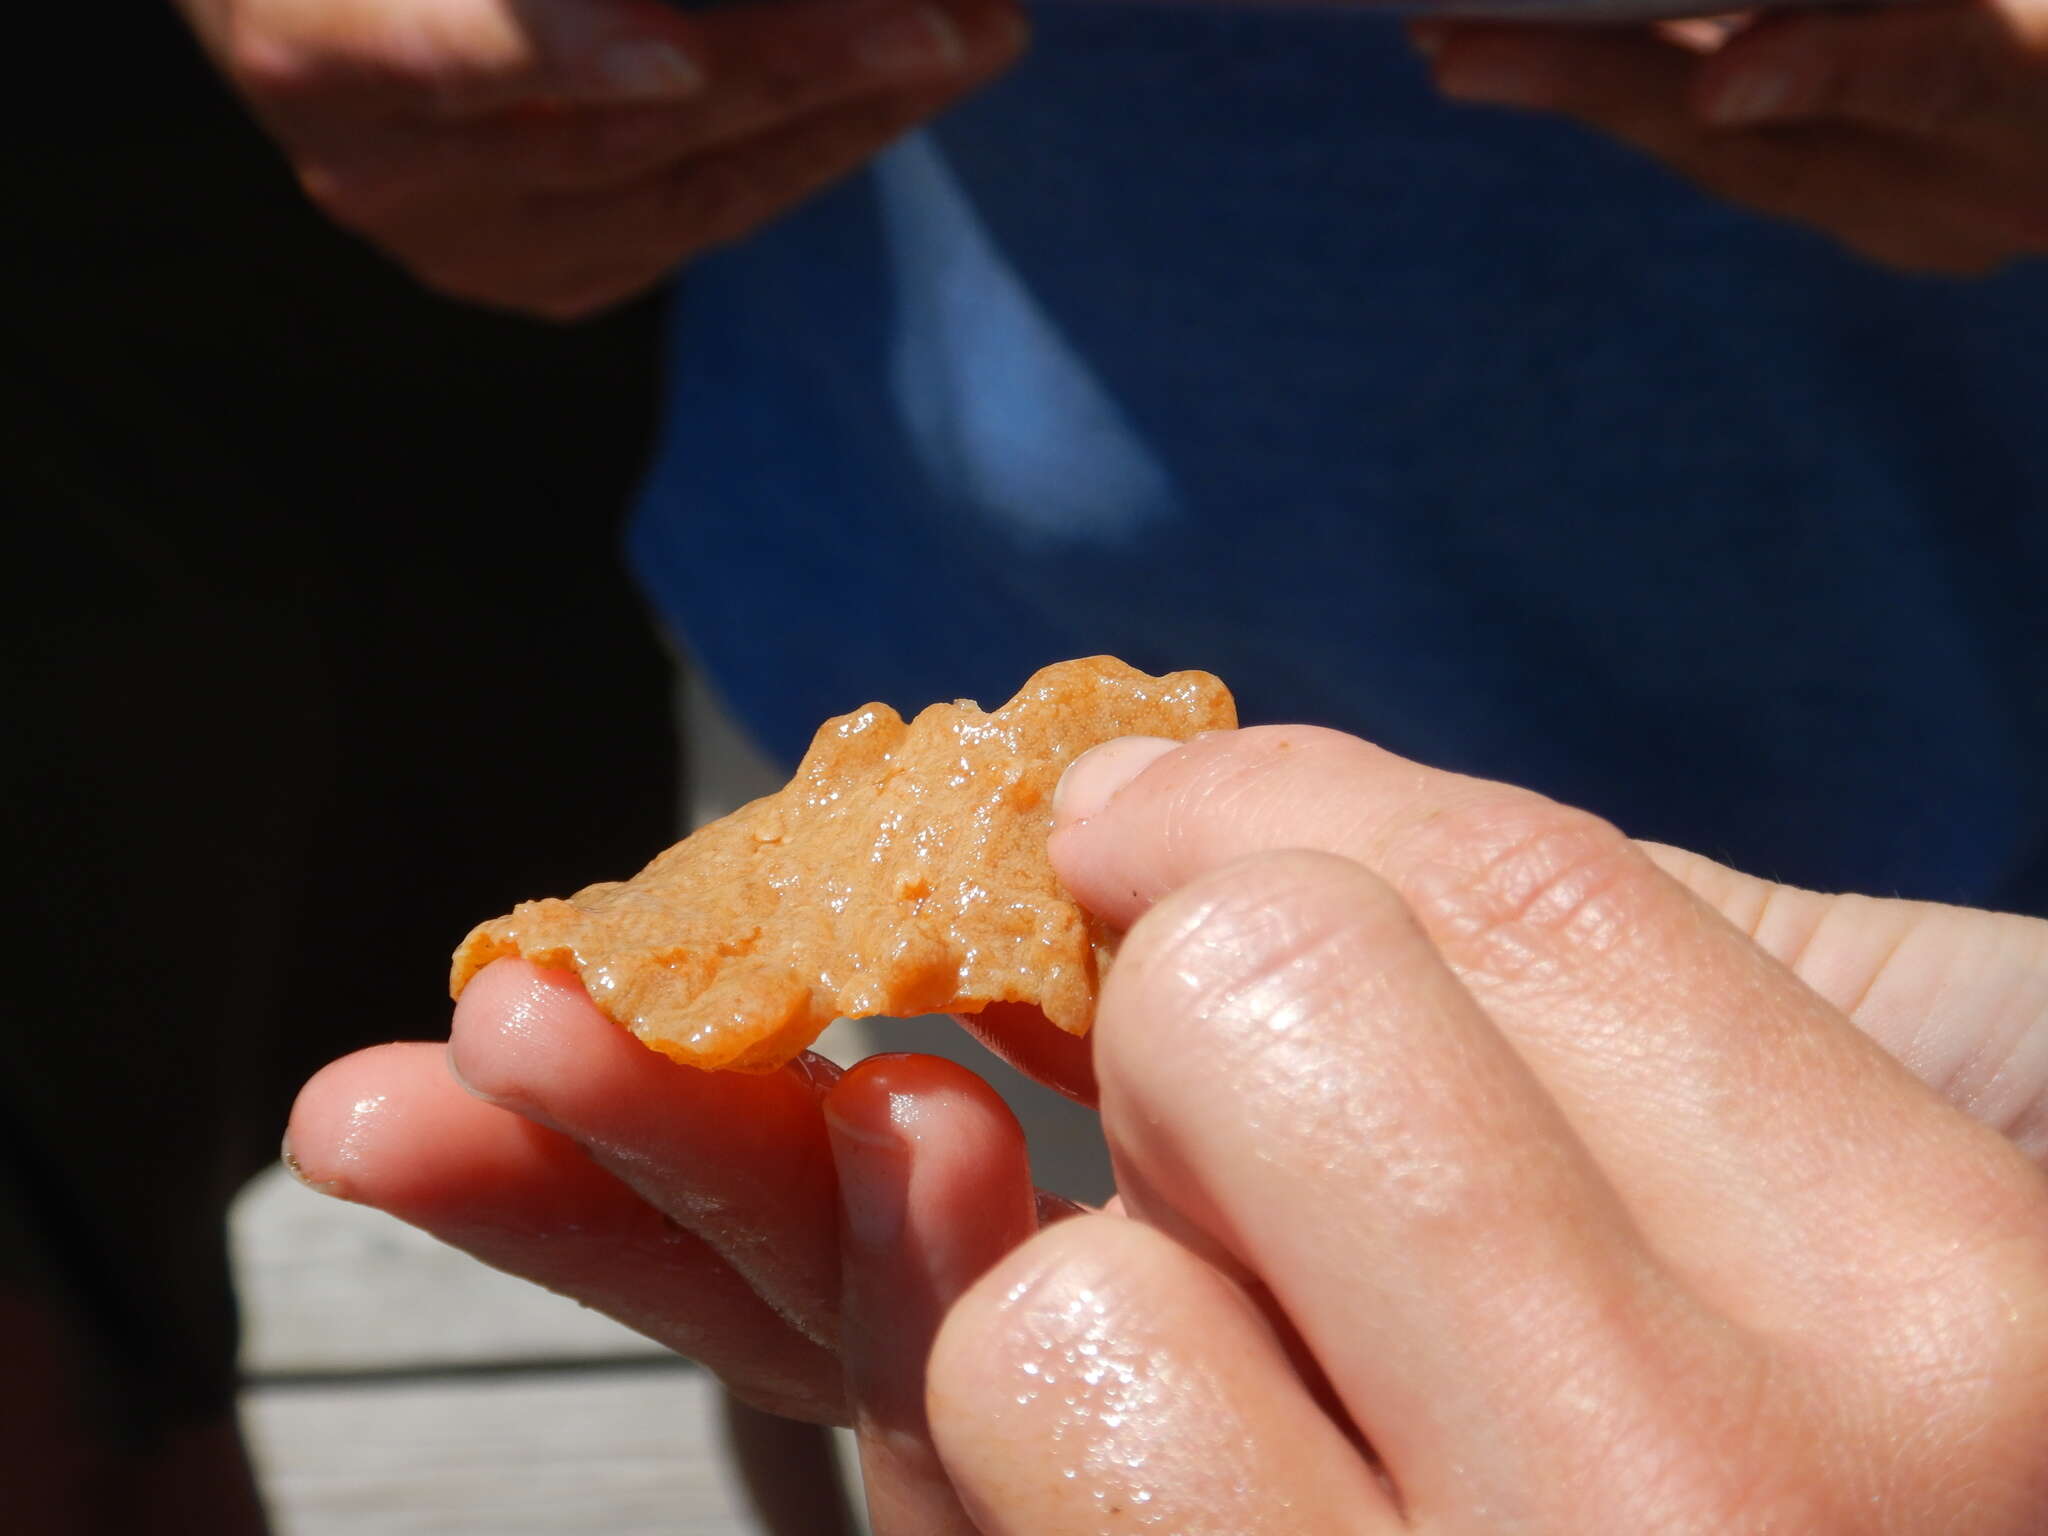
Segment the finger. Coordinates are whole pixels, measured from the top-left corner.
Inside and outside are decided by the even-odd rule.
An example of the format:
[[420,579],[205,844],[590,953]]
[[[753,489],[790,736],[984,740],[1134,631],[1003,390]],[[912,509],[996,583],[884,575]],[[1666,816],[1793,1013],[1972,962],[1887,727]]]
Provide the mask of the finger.
[[757,4],[710,12],[698,21],[701,50],[716,86],[693,105],[699,116],[692,145],[731,143],[880,94],[914,88],[930,92],[988,79],[1019,56],[1028,34],[1021,14],[1009,0],[767,0]]
[[951,102],[957,91],[862,101],[676,166],[631,187],[526,197],[483,229],[444,207],[383,235],[424,283],[460,297],[574,319],[657,283],[681,261],[743,236],[870,161],[883,147]]
[[1097,1095],[1088,1036],[1075,1036],[1057,1028],[1034,1005],[997,1002],[974,1014],[960,1014],[953,1017],[995,1054],[1036,1081],[1082,1103],[1092,1105]]
[[1984,272],[2015,253],[2013,236],[1945,148],[1849,125],[1822,123],[1778,128],[1768,132],[1732,132],[1701,122],[1689,102],[1694,78],[1706,65],[1695,50],[1647,31],[1464,25],[1433,29],[1436,83],[1452,99],[1562,113],[1633,145],[1714,194],[1773,216],[1818,227],[1871,259],[1903,269],[1965,274]]
[[[1962,1183],[2013,1178],[2009,1152],[1947,1113],[1924,1086],[1603,821],[1525,791],[1419,767],[1344,735],[1300,727],[1263,727],[1193,743],[1153,762],[1085,822],[1058,827],[1049,843],[1056,871],[1081,902],[1115,925],[1127,925],[1158,896],[1250,852],[1315,847],[1355,859],[1395,886],[1468,989],[1505,1030],[1615,1182],[1653,1245],[1705,1295],[1761,1326],[1823,1324],[1812,1278],[1862,1273],[1878,1222],[1923,1234],[1952,1226]],[[1086,757],[1070,770],[1089,798],[1101,794]]]
[[1301,1533],[1390,1533],[1404,1528],[1387,1496],[1353,1448],[1301,1388],[1270,1328],[1241,1291],[1168,1239],[1140,1223],[1091,1215],[1044,1232],[990,1272],[948,1315],[932,1355],[930,1400],[939,1453],[985,1536],[1088,1536],[1127,1529],[1162,1530],[1189,1536],[1297,1536]]
[[1736,37],[1698,73],[1691,102],[1700,119],[1723,128],[1833,121],[1859,124],[1916,136],[1972,136],[2000,120],[2048,118],[2040,102],[2048,82],[2048,20],[2034,6],[2006,6],[1990,0],[1944,0],[1938,3],[1837,13],[1816,11],[1765,18]]
[[289,1158],[299,1178],[331,1195],[386,1211],[491,1265],[591,1306],[718,1373],[744,1399],[771,1412],[825,1422],[844,1422],[838,1363],[814,1342],[799,1335],[702,1241],[683,1231],[594,1163],[568,1138],[473,1098],[451,1077],[439,1045],[393,1045],[361,1052],[326,1067],[300,1092],[288,1131]]
[[928,93],[986,79],[1014,58],[1023,42],[1023,25],[1007,0],[783,0],[716,11],[692,20],[691,55],[708,74],[705,88],[677,101],[616,103],[535,102],[451,121],[428,113],[366,120],[325,112],[294,145],[317,196],[388,217],[447,198],[449,187],[575,190],[622,186],[689,158],[852,103],[915,89]]
[[579,1142],[596,1162],[655,1208],[705,1241],[808,1337],[829,1346],[836,1337],[839,1286],[836,1184],[819,1101],[837,1070],[809,1056],[771,1074],[708,1073],[681,1066],[641,1045],[597,1010],[573,976],[502,958],[469,982],[456,1006],[449,1051],[451,1064],[470,1091]]
[[[1323,853],[1262,854],[1201,876],[1156,905],[1131,932],[1106,983],[1096,1030],[1104,1116],[1126,1202],[1143,1219],[1220,1244],[1268,1286],[1395,1481],[1411,1519],[1454,1527],[1576,1529],[1585,1468],[1619,1455],[1682,1456],[1686,1441],[1725,1446],[1724,1412],[1751,1413],[1756,1369],[1742,1337],[1702,1311],[1647,1249],[1622,1202],[1532,1072],[1441,959],[1397,892],[1356,864]],[[1654,1528],[1647,1505],[1615,1528]]]
[[1919,902],[1808,892],[1742,874],[1698,855],[1659,845],[1643,844],[1650,856],[1949,1102],[2013,1142],[2038,1163],[2048,1163],[2048,921]]
[[350,103],[376,111],[460,116],[492,112],[525,101],[619,102],[685,99],[705,89],[706,79],[690,18],[656,0],[323,0],[319,3],[248,4],[226,9],[226,23],[209,39],[224,68],[273,124],[316,132],[334,103]]
[[832,1435],[817,1426],[758,1411],[727,1394],[722,1401],[725,1448],[764,1536],[855,1536],[857,1525],[848,1501]]
[[844,1273],[842,1349],[872,1527],[881,1536],[975,1536],[934,1451],[925,1406],[926,1364],[933,1338],[948,1307],[992,1264],[1031,1235],[1039,1221],[1024,1140],[1016,1119],[991,1088],[962,1067],[935,1057],[887,1054],[860,1062],[828,1095],[825,1110],[840,1180]]

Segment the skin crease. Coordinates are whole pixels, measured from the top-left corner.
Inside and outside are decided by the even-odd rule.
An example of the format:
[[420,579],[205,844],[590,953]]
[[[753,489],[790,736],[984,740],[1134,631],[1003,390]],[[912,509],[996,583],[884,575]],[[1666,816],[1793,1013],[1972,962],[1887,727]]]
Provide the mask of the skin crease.
[[1869,260],[1906,270],[1976,276],[2048,247],[2048,0],[1935,0],[1907,5],[1781,11],[1729,28],[1577,28],[1429,23],[1412,29],[1444,94],[1459,101],[1563,113],[1649,153],[1710,192],[1775,216],[1815,227]]
[[458,298],[562,320],[589,314],[640,293],[699,252],[737,239],[865,162],[891,141],[1000,73],[1022,50],[1025,28],[1010,0],[779,0],[688,14],[654,0],[174,0],[219,68],[293,163],[308,194],[329,216],[372,242],[428,286]]
[[[724,1228],[830,1256],[854,1402],[886,1408],[879,1531],[1362,1531],[2035,1533],[2048,1515],[2048,1178],[1999,1130],[2039,1123],[2022,1087],[2048,1028],[2048,923],[1782,890],[1668,849],[1643,849],[1594,819],[1516,790],[1432,772],[1331,732],[1265,727],[1174,746],[1122,743],[1079,762],[1061,788],[1052,854],[1066,884],[1129,933],[1099,1008],[1094,1062],[1123,1208],[1028,1234],[1020,1147],[970,1075],[791,1083],[784,1130],[717,1122],[727,1080],[685,1082],[649,1051],[612,1059],[588,1002],[540,973],[504,971],[478,999],[464,1075],[498,1100],[456,1116],[445,1073],[401,1073],[400,1047],[351,1059],[308,1086],[291,1138],[303,1174],[426,1225],[520,1274],[552,1251],[562,1289],[623,1285],[649,1331],[718,1334],[728,1381],[790,1373],[788,1299],[766,1294],[759,1327],[698,1319],[689,1288],[633,1287],[635,1189],[699,1215],[723,1134],[814,1171],[819,1139],[838,1167],[833,1199],[782,1202],[772,1182],[723,1189]],[[541,1241],[553,1175],[459,1152],[466,1139],[530,1114],[569,1142],[617,1201],[616,1217]],[[928,1424],[903,1407],[929,1347]],[[874,1223],[887,1191],[930,1220]],[[866,1121],[833,1118],[864,1080]],[[730,1276],[747,1246],[705,1245]]]

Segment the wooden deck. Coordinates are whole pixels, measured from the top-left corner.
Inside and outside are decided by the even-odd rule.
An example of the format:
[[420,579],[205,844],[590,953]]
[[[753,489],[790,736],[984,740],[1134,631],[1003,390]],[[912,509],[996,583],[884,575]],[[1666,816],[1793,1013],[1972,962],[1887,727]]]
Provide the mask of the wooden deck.
[[724,1470],[711,1379],[616,1324],[482,1266],[379,1214],[316,1197],[279,1172],[250,1187],[237,1212],[235,1233],[248,1330],[244,1423],[282,1536],[341,1536],[345,1533],[660,1533],[664,1536],[743,1536],[754,1531]]

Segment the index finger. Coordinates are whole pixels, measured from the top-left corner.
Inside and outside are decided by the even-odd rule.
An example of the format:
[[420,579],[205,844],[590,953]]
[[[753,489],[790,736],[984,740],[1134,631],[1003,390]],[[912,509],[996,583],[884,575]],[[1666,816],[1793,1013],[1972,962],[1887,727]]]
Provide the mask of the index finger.
[[[1970,1217],[1967,1190],[2034,1175],[2009,1147],[1950,1108],[1610,824],[1527,791],[1422,767],[1335,731],[1271,726],[1204,739],[1165,753],[1105,799],[1086,758],[1070,772],[1050,850],[1059,875],[1084,905],[1126,927],[1160,896],[1245,855],[1294,847],[1351,857],[1393,885],[1453,969],[1534,1070],[1616,1185],[1651,1241],[1716,1302],[1730,1308],[1787,1305],[1803,1319],[1812,1298],[1788,1293],[1787,1277],[1858,1271],[1872,1250],[1880,1219],[1935,1233]],[[1100,808],[1076,822],[1074,804]]]

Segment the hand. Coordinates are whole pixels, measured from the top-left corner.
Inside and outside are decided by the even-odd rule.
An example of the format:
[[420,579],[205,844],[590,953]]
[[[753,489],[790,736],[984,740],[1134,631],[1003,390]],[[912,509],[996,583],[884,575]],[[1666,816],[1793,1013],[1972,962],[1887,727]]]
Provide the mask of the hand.
[[176,0],[215,60],[286,153],[314,202],[437,289],[461,298],[556,318],[578,317],[638,293],[688,257],[745,234],[861,164],[897,136],[998,73],[1022,48],[1022,24],[1011,0],[767,0],[687,15],[658,0]]
[[1422,769],[1328,731],[1273,727],[1081,761],[1062,788],[1055,866],[1082,902],[1129,931],[1097,1012],[1095,1071],[1128,1217],[1086,1216],[1039,1233],[978,1283],[947,1317],[931,1358],[931,1427],[967,1513],[986,1536],[1156,1529],[1185,1533],[1914,1533],[2018,1536],[2048,1528],[2048,1179],[2009,1140],[1958,1111],[1851,1022],[1864,1021],[1967,1102],[2017,1089],[1991,1109],[2038,1139],[2048,1007],[2048,923],[1786,893],[1629,840],[1596,819],[1512,789]]
[[[301,1179],[328,1194],[383,1209],[494,1266],[585,1303],[708,1367],[745,1403],[788,1418],[855,1425],[878,1530],[940,1533],[964,1527],[924,1425],[923,1363],[943,1310],[980,1272],[1071,1203],[1033,1193],[1021,1131],[995,1092],[962,1068],[930,1057],[876,1057],[846,1074],[814,1055],[767,1076],[693,1071],[645,1049],[595,1009],[573,976],[500,959],[464,989],[448,1045],[396,1044],[360,1052],[324,1068],[301,1092],[287,1135],[287,1160]],[[821,1514],[801,1528],[828,1530]]]
[[1712,192],[1775,216],[1815,226],[1873,261],[1909,270],[1973,275],[2048,249],[2048,0],[1934,0],[1930,3],[1772,13],[1725,36],[1704,28],[1623,29],[1429,24],[1415,28],[1444,93],[1454,99],[1561,112],[1634,144]]

